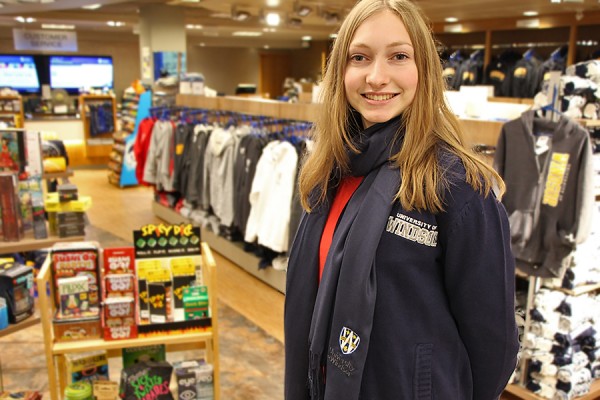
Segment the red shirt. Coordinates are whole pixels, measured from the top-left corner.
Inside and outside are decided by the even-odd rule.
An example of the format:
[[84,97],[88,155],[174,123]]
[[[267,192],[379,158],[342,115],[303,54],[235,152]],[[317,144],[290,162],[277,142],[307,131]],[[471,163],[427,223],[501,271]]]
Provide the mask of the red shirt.
[[337,191],[331,207],[329,213],[322,235],[320,243],[319,260],[319,281],[320,281],[323,273],[325,262],[327,256],[332,242],[334,231],[340,216],[351,197],[362,181],[364,177],[348,177],[343,179]]

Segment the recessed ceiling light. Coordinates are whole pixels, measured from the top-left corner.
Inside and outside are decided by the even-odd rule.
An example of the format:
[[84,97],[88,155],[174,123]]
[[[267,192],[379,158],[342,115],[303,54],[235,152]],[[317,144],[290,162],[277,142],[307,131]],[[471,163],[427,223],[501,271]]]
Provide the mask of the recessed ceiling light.
[[82,6],[83,9],[91,10],[95,10],[100,8],[103,6],[100,4],[92,4],[88,5]]
[[303,36],[302,39],[304,41],[311,41],[312,39],[312,37],[307,35],[308,36]]
[[266,5],[270,7],[278,7],[280,4],[280,0],[266,0]]
[[522,15],[530,17],[539,15],[537,11],[526,11],[522,13],[524,14]]
[[43,24],[41,25],[42,29],[49,29],[66,30],[70,30],[75,29],[75,25],[67,24]]
[[561,0],[551,0],[551,3],[561,3]]
[[18,16],[14,18],[17,21],[21,23],[32,23],[36,21],[36,19],[31,17],[28,17]]
[[203,28],[203,26],[199,24],[187,24],[186,27],[188,29],[193,29],[198,30]]
[[264,49],[268,49],[271,47],[268,45],[264,45],[263,47]]
[[237,31],[232,33],[232,36],[245,37],[255,37],[262,36],[263,33],[262,32],[252,31]]
[[333,33],[329,35],[329,38],[331,39],[335,39],[339,36],[338,35],[337,33]]
[[281,18],[279,14],[278,13],[270,12],[265,16],[265,20],[268,26],[277,26],[280,24]]
[[454,17],[449,17],[445,18],[446,23],[447,22],[452,23],[458,22],[458,18]]
[[125,25],[125,23],[121,21],[108,21],[107,24],[108,26],[115,27],[120,27]]

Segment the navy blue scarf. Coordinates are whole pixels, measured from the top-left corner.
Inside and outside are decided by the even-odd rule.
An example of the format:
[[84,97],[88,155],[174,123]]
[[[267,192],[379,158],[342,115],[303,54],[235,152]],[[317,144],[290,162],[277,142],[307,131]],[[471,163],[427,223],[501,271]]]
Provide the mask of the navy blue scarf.
[[355,135],[355,139],[361,152],[350,156],[351,175],[366,176],[348,203],[336,227],[320,284],[318,280],[319,243],[328,214],[334,188],[328,195],[327,203],[319,205],[312,213],[303,215],[290,254],[287,276],[284,324],[286,360],[285,383],[285,400],[329,399],[358,400],[365,361],[367,356],[377,290],[374,262],[378,244],[400,183],[399,171],[388,163],[389,156],[397,151],[400,141],[393,142],[400,130],[401,116],[384,123],[375,125]]

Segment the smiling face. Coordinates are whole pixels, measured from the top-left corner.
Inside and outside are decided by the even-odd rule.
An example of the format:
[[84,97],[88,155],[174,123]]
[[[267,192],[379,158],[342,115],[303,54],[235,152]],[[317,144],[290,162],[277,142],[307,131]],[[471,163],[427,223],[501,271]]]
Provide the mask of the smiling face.
[[376,123],[386,122],[402,113],[412,102],[415,96],[418,82],[418,73],[414,58],[415,52],[409,35],[401,19],[391,11],[384,10],[369,17],[358,27],[350,43],[344,81],[347,99],[351,106],[362,115],[364,129]]

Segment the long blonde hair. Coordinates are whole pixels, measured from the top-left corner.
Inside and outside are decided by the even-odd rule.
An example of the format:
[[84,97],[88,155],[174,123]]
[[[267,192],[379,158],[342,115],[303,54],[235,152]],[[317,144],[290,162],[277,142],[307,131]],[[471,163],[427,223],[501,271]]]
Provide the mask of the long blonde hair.
[[431,31],[420,9],[409,0],[360,0],[350,12],[341,26],[331,52],[321,86],[322,104],[313,132],[315,147],[303,163],[299,179],[300,196],[303,207],[308,211],[324,200],[331,181],[332,173],[337,167],[343,175],[349,171],[347,148],[358,152],[352,141],[348,123],[351,111],[345,92],[344,79],[350,43],[358,27],[369,17],[384,10],[391,10],[402,20],[408,32],[415,50],[415,61],[418,72],[418,87],[413,101],[402,114],[402,125],[405,130],[404,141],[400,151],[390,158],[399,167],[401,175],[401,185],[395,197],[406,210],[426,210],[436,213],[444,209],[443,191],[449,185],[437,159],[439,147],[443,146],[460,158],[466,170],[466,180],[475,190],[488,195],[494,183],[497,183],[500,193],[504,193],[504,185],[499,175],[489,166],[477,158],[466,146],[459,122],[449,108],[444,97],[445,83],[442,76],[442,68]]

